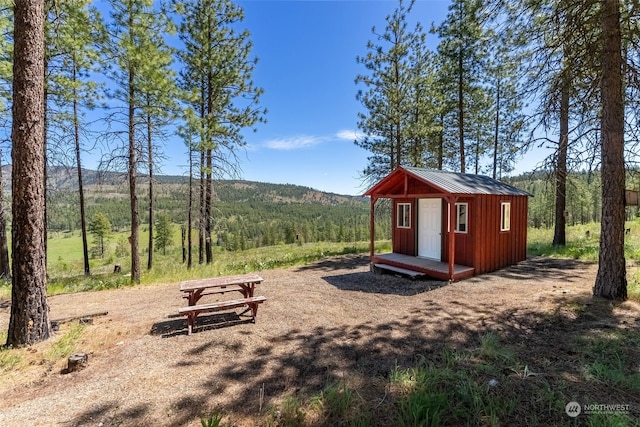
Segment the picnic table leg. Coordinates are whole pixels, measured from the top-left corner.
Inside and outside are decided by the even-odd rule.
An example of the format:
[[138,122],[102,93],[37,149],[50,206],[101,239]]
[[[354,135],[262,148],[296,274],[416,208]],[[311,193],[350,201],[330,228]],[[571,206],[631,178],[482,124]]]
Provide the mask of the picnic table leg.
[[258,308],[258,304],[256,303],[250,303],[249,306],[252,312],[252,318],[254,324],[256,321],[257,312]]
[[189,313],[187,317],[188,325],[188,335],[191,335],[195,321],[196,314],[194,313]]

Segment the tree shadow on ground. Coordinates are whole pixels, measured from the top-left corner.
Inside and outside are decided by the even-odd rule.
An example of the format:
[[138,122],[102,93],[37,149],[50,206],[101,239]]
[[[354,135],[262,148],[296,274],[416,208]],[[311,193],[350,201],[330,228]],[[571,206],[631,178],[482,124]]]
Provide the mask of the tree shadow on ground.
[[[505,310],[488,300],[470,304],[419,300],[414,310],[400,317],[329,327],[317,327],[307,331],[294,329],[257,349],[250,358],[220,360],[218,369],[203,376],[199,384],[175,403],[175,407],[182,407],[184,402],[203,402],[203,396],[215,396],[220,385],[233,390],[233,403],[221,403],[216,409],[223,413],[258,418],[263,405],[278,404],[284,397],[293,395],[310,396],[316,394],[328,384],[345,381],[360,385],[357,392],[369,409],[373,425],[393,425],[397,420],[392,418],[396,405],[393,396],[388,395],[388,380],[393,368],[414,366],[419,356],[435,364],[442,364],[443,349],[451,348],[473,355],[466,363],[482,366],[488,362],[478,356],[483,336],[489,333],[499,336],[504,347],[514,352],[513,367],[498,374],[497,381],[505,388],[495,391],[508,395],[515,406],[511,418],[499,421],[506,425],[550,425],[567,424],[571,421],[564,412],[564,405],[572,399],[582,402],[616,402],[632,404],[633,417],[640,415],[640,397],[602,384],[600,380],[584,377],[576,347],[577,340],[601,331],[603,319],[615,328],[625,323],[613,313],[613,303],[578,295],[559,299],[551,295],[538,306],[524,306]],[[173,421],[182,424],[194,420],[198,412],[207,409],[198,404],[179,413]],[[186,351],[183,358],[195,364],[206,363],[199,355]],[[554,310],[539,310],[543,303],[554,304]],[[640,358],[640,349],[636,349],[634,357]],[[225,340],[220,334],[215,340]]]
[[356,272],[344,274],[322,276],[323,280],[341,290],[383,294],[391,294],[403,296],[411,296],[436,289],[445,286],[448,282],[437,281],[429,278],[419,279],[411,279],[400,275],[390,274],[376,274],[372,272]]
[[[198,333],[217,329],[226,328],[241,324],[254,322],[251,316],[247,316],[247,311],[239,314],[235,312],[225,313],[218,313],[207,315],[198,315],[193,329],[193,333]],[[154,323],[151,328],[150,335],[159,335],[164,338],[168,338],[180,335],[188,335],[188,329],[187,320],[185,316],[175,315],[169,316],[170,320]],[[180,317],[179,319],[174,317]]]
[[73,421],[72,425],[127,425],[131,420],[142,419],[147,415],[150,409],[148,405],[142,404],[133,407],[121,408],[120,402],[114,401],[115,402],[106,403],[99,406],[80,413]]
[[327,272],[339,270],[355,270],[369,265],[370,259],[368,255],[358,254],[346,255],[338,257],[332,257],[300,267],[295,270],[297,272],[320,271],[327,271]]
[[584,270],[586,266],[593,264],[571,259],[563,259],[544,257],[532,257],[524,261],[497,271],[487,274],[475,276],[467,280],[470,282],[478,282],[489,281],[494,276],[500,277],[513,280],[552,279],[560,282],[573,282],[577,281],[575,272]]

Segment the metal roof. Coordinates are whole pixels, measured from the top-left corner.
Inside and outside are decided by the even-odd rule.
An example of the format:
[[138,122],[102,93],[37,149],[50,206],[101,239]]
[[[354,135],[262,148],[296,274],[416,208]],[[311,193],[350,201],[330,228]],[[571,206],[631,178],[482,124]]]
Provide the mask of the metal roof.
[[528,192],[483,175],[467,174],[457,173],[438,170],[427,169],[412,167],[401,167],[406,171],[421,180],[429,183],[440,188],[445,192],[453,194],[481,194],[504,195],[512,195],[531,196]]

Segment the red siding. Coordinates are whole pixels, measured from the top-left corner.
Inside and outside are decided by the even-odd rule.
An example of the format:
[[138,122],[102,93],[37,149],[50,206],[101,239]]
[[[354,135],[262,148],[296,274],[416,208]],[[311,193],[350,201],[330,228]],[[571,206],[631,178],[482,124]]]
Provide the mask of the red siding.
[[[476,268],[476,274],[491,272],[526,259],[527,205],[528,201],[526,196],[509,196],[490,195],[482,197],[481,207],[478,213],[481,227],[475,230],[479,232],[476,238],[477,249],[475,253],[474,267]],[[511,202],[510,225],[510,231],[500,231],[501,207],[502,202]]]
[[[468,233],[455,233],[455,264],[475,267],[475,274],[488,273],[516,263],[526,259],[527,213],[528,198],[524,196],[479,195],[474,197],[461,197],[458,202],[468,203]],[[511,224],[510,231],[500,231],[501,207],[501,202],[511,202]],[[447,216],[446,203],[444,203],[443,222],[443,236],[447,237]],[[448,251],[449,243],[446,237],[443,242],[443,261],[448,261]]]
[[[468,229],[467,233],[455,233],[455,263],[460,265],[473,266],[475,261],[476,237],[478,230],[476,224],[478,224],[477,213],[477,198],[471,197],[462,197],[458,199],[457,203],[468,203]],[[443,223],[442,227],[444,239],[443,240],[443,261],[448,261],[448,251],[449,247],[448,236],[448,215],[447,203],[445,199],[443,202]],[[456,209],[453,205],[451,209]],[[455,223],[450,226],[455,227]]]
[[[407,255],[416,256],[417,215],[416,199],[394,199],[392,218],[393,233],[392,242],[393,252]],[[400,203],[411,203],[411,228],[398,228],[397,223],[397,205]]]

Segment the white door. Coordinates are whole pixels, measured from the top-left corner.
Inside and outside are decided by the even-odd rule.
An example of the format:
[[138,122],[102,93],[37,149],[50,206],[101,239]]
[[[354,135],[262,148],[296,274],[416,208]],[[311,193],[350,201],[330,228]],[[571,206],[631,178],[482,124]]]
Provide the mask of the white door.
[[437,260],[441,261],[441,253],[442,213],[442,199],[436,198],[418,199],[418,256]]

